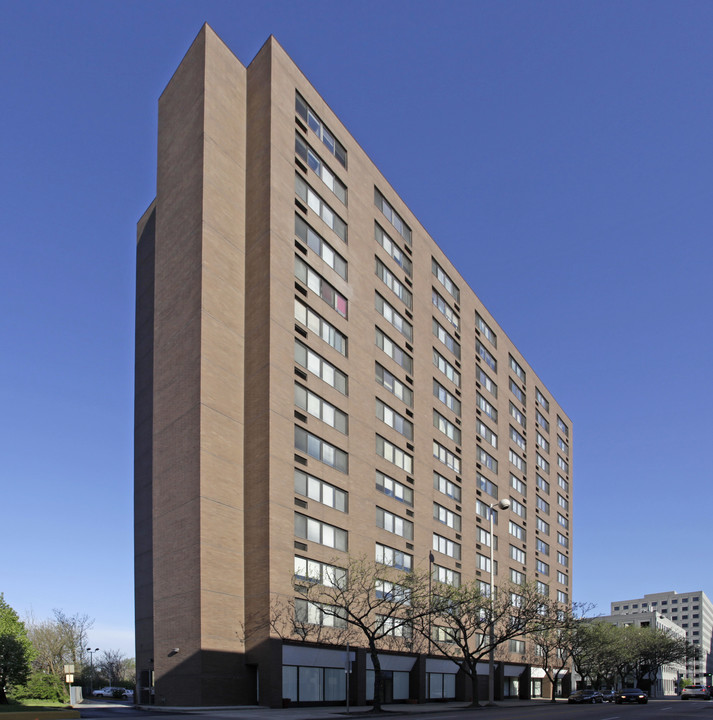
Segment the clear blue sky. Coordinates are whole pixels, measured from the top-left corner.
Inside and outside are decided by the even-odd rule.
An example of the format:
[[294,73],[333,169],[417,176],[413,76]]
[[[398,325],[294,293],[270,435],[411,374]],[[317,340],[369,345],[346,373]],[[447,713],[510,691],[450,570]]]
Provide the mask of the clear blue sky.
[[275,35],[459,269],[572,418],[574,425],[574,597],[607,613],[610,601],[655,591],[703,589],[710,595],[712,398],[713,83],[713,3],[700,1],[392,2],[160,1],[1,1],[3,39],[0,45],[0,289],[2,304],[2,425],[0,429],[0,590],[17,611],[47,618],[55,608],[96,618],[90,644],[133,654],[132,449],[135,223],[155,194],[157,99],[205,20],[246,64],[271,33]]

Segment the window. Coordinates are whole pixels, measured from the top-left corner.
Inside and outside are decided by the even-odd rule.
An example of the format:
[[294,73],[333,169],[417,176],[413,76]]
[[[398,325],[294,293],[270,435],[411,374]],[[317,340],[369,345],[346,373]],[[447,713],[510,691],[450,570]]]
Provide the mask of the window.
[[336,606],[320,603],[316,603],[308,601],[302,598],[297,598],[295,601],[295,622],[301,624],[317,625],[326,627],[345,628],[347,624],[344,615],[344,611]]
[[461,461],[457,456],[439,443],[433,440],[433,456],[435,457],[452,470],[458,474],[460,474],[461,466]]
[[550,470],[550,466],[548,461],[543,458],[539,453],[536,453],[536,465],[546,473],[549,474]]
[[413,490],[392,478],[377,470],[376,473],[376,489],[381,492],[409,506],[413,506]]
[[566,437],[570,436],[569,435],[569,429],[566,423],[558,416],[557,419],[558,428],[563,432]]
[[435,259],[432,258],[432,273],[449,293],[457,303],[460,302],[460,297],[458,288],[451,279],[440,266]]
[[401,250],[378,224],[379,223],[375,223],[375,239],[401,268],[402,268],[410,278],[412,275],[412,262]]
[[301,342],[295,338],[295,361],[301,366],[344,395],[348,395],[348,382],[347,375],[334,366]]
[[405,605],[410,605],[411,594],[409,589],[401,585],[385,580],[377,579],[375,582],[375,594],[377,599],[384,599],[390,601],[402,603]]
[[491,542],[491,536],[490,532],[481,527],[477,527],[477,542],[490,548]]
[[348,473],[348,455],[343,451],[330,444],[318,437],[295,425],[295,448],[306,453],[317,460],[338,470],[344,473]]
[[455,587],[459,587],[461,582],[461,574],[453,570],[434,564],[433,567],[433,579],[437,582]]
[[436,380],[434,378],[433,383],[433,394],[438,399],[459,417],[461,414],[461,402]]
[[457,314],[445,300],[436,290],[432,288],[432,304],[440,311],[450,324],[454,327],[456,331],[459,329],[459,318]]
[[484,320],[479,313],[476,312],[476,327],[491,343],[495,347],[497,347],[497,339],[496,335],[489,326]]
[[411,571],[413,567],[413,556],[391,547],[376,543],[375,550],[375,558],[376,562],[385,565],[398,569],[407,571]]
[[458,532],[461,530],[461,516],[449,510],[445,507],[435,502],[433,504],[433,518]]
[[376,417],[387,425],[395,430],[409,440],[413,441],[413,424],[403,416],[377,398],[376,401]]
[[476,555],[476,568],[486,572],[490,572],[491,566],[491,562],[489,557],[478,553]]
[[519,469],[522,473],[526,473],[526,462],[513,450],[509,448],[509,459],[512,464]]
[[331,587],[345,587],[347,578],[347,571],[342,568],[302,557],[296,556],[294,559],[294,576],[296,579]]
[[481,357],[490,368],[495,372],[497,372],[497,362],[496,360],[479,340],[476,340],[476,352],[477,356]]
[[391,358],[408,373],[413,373],[413,359],[377,327],[376,330],[376,344],[385,354]]
[[344,167],[346,167],[347,155],[345,148],[338,142],[298,92],[296,94],[296,113],[306,122],[309,127],[323,143],[326,147]]
[[545,555],[549,555],[550,545],[543,540],[537,537],[536,542],[536,550],[541,553]]
[[519,378],[524,382],[526,382],[526,374],[522,367],[518,363],[513,357],[512,355],[509,355],[509,363],[510,367],[517,376]]
[[489,417],[497,423],[497,411],[480,393],[476,393],[476,401],[477,407]]
[[526,541],[526,536],[525,529],[521,526],[513,521],[509,521],[509,531],[511,535],[518,539],[522,541]]
[[496,499],[498,498],[498,490],[497,486],[481,474],[477,472],[476,477],[476,486],[481,490],[485,492],[491,496]]
[[570,510],[569,509],[569,504],[568,502],[562,495],[558,494],[558,505],[564,509],[566,511]]
[[511,639],[509,642],[509,648],[511,653],[523,655],[525,654],[525,642],[521,640],[517,640]]
[[541,560],[536,560],[536,571],[544,575],[549,575],[550,569],[549,565]]
[[459,445],[461,442],[461,430],[458,428],[445,417],[435,410],[433,410],[433,426],[436,428],[454,442]]
[[544,500],[541,496],[537,495],[536,498],[536,506],[545,513],[549,514],[550,510],[550,504]]
[[477,446],[476,451],[476,461],[489,469],[494,473],[497,474],[498,470],[498,461],[492,456],[483,449]]
[[568,520],[568,519],[559,513],[557,515],[558,524],[567,530],[569,525]]
[[378,384],[379,384],[408,406],[413,407],[413,391],[400,381],[384,367],[377,362],[375,365],[375,378]]
[[526,428],[526,419],[524,414],[510,401],[509,406],[510,415],[524,428]]
[[457,502],[461,502],[461,487],[434,471],[434,488],[443,494],[453,499]]
[[294,384],[294,400],[296,406],[346,435],[348,434],[348,415],[298,383]]
[[299,301],[295,299],[295,319],[340,353],[345,356],[347,355],[347,337],[310,308]]
[[[431,630],[432,634],[432,638],[434,642],[439,643],[453,644],[458,642],[460,637],[458,628],[456,629],[440,626],[433,626]],[[434,672],[429,674],[434,675]]]
[[308,517],[299,513],[295,513],[294,522],[294,532],[297,537],[332,548],[345,551],[347,550],[347,531],[328,524]]
[[460,544],[454,542],[438,534],[433,533],[433,550],[446,555],[457,560],[461,560],[461,548]]
[[549,452],[550,445],[546,438],[537,431],[536,434],[536,441],[537,445],[545,451]]
[[493,523],[497,525],[498,519],[498,512],[494,509],[490,508],[489,504],[480,500],[481,499],[476,499],[476,514],[486,520],[489,520],[492,514]]
[[391,305],[377,292],[375,294],[375,308],[384,318],[388,322],[402,334],[408,341],[412,341],[413,337],[413,329],[411,324]]
[[567,443],[566,444],[558,434],[557,439],[558,448],[564,452],[565,454],[569,454],[569,449]]
[[376,511],[376,526],[408,540],[413,540],[413,522],[400,517],[377,506]]
[[296,174],[295,177],[295,191],[302,201],[307,204],[309,208],[319,216],[322,220],[342,241],[347,242],[347,226],[344,221],[301,176]]
[[510,426],[510,437],[513,442],[519,446],[522,450],[526,450],[526,443],[525,439],[514,427]]
[[543,582],[538,580],[536,583],[536,591],[543,596],[548,597],[549,595],[549,586]]
[[558,474],[558,484],[560,488],[562,488],[565,492],[569,492],[569,483],[562,476]]
[[522,550],[513,545],[510,545],[510,558],[524,565],[526,562],[526,553]]
[[526,486],[524,482],[520,479],[511,473],[510,476],[510,483],[511,487],[523,495],[526,495]]
[[479,435],[494,448],[497,448],[497,435],[491,430],[480,420],[476,418],[476,430]]
[[389,289],[411,310],[413,302],[412,294],[386,267],[377,257],[376,259],[376,274]]
[[568,583],[568,578],[566,574],[560,571],[557,571],[557,579],[560,584],[567,585]]
[[296,134],[295,141],[295,151],[306,163],[343,204],[347,205],[346,187],[339,178],[334,175],[331,171],[324,163],[319,156],[302,138],[299,134]]
[[560,603],[567,604],[568,602],[568,594],[565,592],[558,590],[557,593],[557,601]]
[[565,473],[569,473],[569,468],[568,464],[562,457],[558,455],[557,458],[557,463],[560,469],[562,469]]
[[558,532],[558,536],[557,534],[559,544],[564,547],[568,547],[569,543],[568,538],[564,535],[563,534]]
[[433,355],[434,365],[450,380],[458,387],[460,387],[461,379],[460,373],[456,370],[454,366],[449,362],[434,348],[433,351]]
[[510,579],[512,583],[517,585],[521,585],[525,583],[526,579],[524,574],[510,567]]
[[376,453],[384,459],[410,474],[413,470],[413,457],[388,441],[388,440],[378,435],[376,437]]
[[568,557],[564,554],[558,551],[557,554],[558,562],[562,565],[566,567],[568,567]]
[[330,267],[334,270],[345,280],[347,279],[347,271],[348,267],[347,262],[340,254],[315,231],[299,215],[295,215],[295,234],[300,239]]
[[539,404],[547,411],[549,411],[549,402],[538,388],[536,388],[536,399]]
[[345,513],[348,512],[348,493],[335,486],[308,474],[300,470],[295,469],[294,474],[294,478],[295,492],[298,494]]
[[497,398],[497,386],[492,380],[485,372],[480,366],[476,366],[476,381],[481,383],[483,387],[484,387],[490,392],[493,397]]
[[524,393],[516,383],[509,377],[509,384],[510,390],[514,396],[518,399],[521,404],[525,404],[526,401]]
[[398,637],[408,639],[412,638],[413,630],[411,621],[409,621],[393,616],[378,614],[376,615],[377,625],[381,623],[383,635],[391,637]]
[[550,525],[545,520],[538,516],[536,518],[536,526],[537,530],[547,535],[551,534],[550,533]]
[[536,420],[543,429],[547,432],[549,432],[549,423],[547,419],[536,409]]
[[385,217],[394,228],[410,246],[412,242],[411,230],[401,217],[392,207],[379,190],[375,186],[375,206],[383,213]]
[[432,318],[432,326],[433,334],[454,354],[456,358],[460,359],[461,355],[461,350],[460,345],[445,329],[435,318]]
[[519,517],[524,518],[526,517],[526,507],[521,503],[515,499],[511,496],[510,500],[512,505],[510,507],[511,511],[518,515]]
[[542,476],[535,473],[535,482],[537,483],[537,487],[541,490],[549,495],[550,493],[550,484]]

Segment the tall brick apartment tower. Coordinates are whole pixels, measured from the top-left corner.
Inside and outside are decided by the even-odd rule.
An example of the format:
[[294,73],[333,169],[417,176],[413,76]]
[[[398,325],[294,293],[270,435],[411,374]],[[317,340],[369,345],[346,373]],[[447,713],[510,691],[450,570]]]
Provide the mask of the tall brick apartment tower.
[[[324,101],[271,36],[247,69],[205,25],[159,100],[157,195],[138,224],[135,455],[136,655],[141,701],[172,705],[280,704],[284,696],[295,702],[344,702],[344,649],[284,643],[264,625],[271,598],[292,595],[292,577],[309,562],[320,564],[351,554],[402,567],[424,567],[432,550],[434,578],[447,582],[488,581],[488,505],[505,496],[514,502],[496,524],[498,578],[526,577],[566,603],[571,594],[571,422],[496,321]],[[387,699],[454,697],[462,692],[456,666],[442,658],[384,653]],[[527,697],[542,691],[543,682],[525,660],[522,646],[515,644],[497,666],[497,695]],[[351,700],[368,699],[370,664],[361,648],[353,649]]]

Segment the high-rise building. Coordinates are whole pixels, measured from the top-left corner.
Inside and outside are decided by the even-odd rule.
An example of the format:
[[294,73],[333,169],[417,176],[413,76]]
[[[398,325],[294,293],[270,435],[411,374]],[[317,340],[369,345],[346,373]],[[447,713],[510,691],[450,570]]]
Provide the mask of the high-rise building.
[[648,594],[631,600],[620,600],[611,603],[611,614],[619,616],[638,616],[642,614],[655,613],[661,615],[684,629],[687,641],[700,648],[700,658],[692,657],[687,660],[685,666],[685,675],[695,683],[710,685],[713,671],[713,605],[702,589],[681,594],[674,591]]
[[[571,421],[501,327],[315,89],[271,36],[247,68],[205,25],[159,99],[157,195],[138,224],[135,449],[136,660],[142,700],[171,705],[344,701],[344,649],[285,642],[270,630],[270,599],[293,595],[293,576],[307,562],[328,563],[335,557],[366,556],[385,563],[424,567],[433,551],[433,577],[444,582],[489,581],[489,543],[496,543],[497,580],[527,579],[563,603],[571,601]],[[384,655],[387,699],[452,697],[461,692],[453,662],[405,653]],[[497,695],[526,697],[542,692],[543,675],[526,663],[526,640],[511,643],[508,656],[497,657]],[[367,700],[370,665],[362,648],[355,648],[349,687],[354,702]],[[489,507],[501,497],[512,501],[489,537]]]

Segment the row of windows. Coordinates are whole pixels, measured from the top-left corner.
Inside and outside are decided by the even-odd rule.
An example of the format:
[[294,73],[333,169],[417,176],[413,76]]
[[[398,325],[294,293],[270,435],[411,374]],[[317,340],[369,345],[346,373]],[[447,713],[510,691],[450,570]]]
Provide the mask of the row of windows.
[[296,99],[295,108],[296,112],[323,143],[326,148],[333,154],[340,164],[346,168],[347,162],[347,153],[345,149],[327,128],[316,114],[299,93],[296,93]]
[[296,134],[295,141],[295,151],[345,206],[347,203],[347,189],[343,182],[326,166],[319,156],[302,138],[299,134]]
[[298,215],[295,215],[295,234],[301,240],[327,264],[345,280],[347,280],[348,268],[347,261],[318,233],[302,218]]
[[320,298],[343,317],[347,317],[348,302],[344,296],[340,293],[318,273],[314,270],[298,256],[295,256],[295,276]]
[[314,212],[319,216],[322,220],[343,242],[347,243],[347,226],[345,222],[333,209],[304,179],[301,175],[295,174],[295,191],[298,197]]

